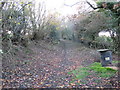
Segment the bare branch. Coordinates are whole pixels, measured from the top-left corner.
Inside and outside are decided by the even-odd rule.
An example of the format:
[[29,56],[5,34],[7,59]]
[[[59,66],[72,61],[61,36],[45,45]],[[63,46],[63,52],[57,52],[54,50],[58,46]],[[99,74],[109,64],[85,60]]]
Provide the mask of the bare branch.
[[5,3],[6,2],[1,2],[0,9],[0,11],[3,7]]
[[73,7],[75,5],[80,3],[81,2],[77,2],[71,5],[63,4],[66,6]]
[[90,6],[91,7],[95,10],[96,9],[98,9],[98,7],[94,7],[90,2],[86,1]]

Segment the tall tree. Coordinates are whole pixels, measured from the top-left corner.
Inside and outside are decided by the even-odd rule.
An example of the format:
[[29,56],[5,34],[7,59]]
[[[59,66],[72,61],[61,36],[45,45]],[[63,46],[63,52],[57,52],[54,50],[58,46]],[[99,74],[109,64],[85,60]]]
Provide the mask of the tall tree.
[[[108,28],[108,32],[109,30],[113,32],[113,34],[110,34],[113,35],[112,37],[115,43],[115,45],[116,49],[114,50],[118,51],[118,55],[120,55],[120,1],[116,2],[118,1],[114,2],[97,2],[98,7],[94,8],[94,7],[91,3],[87,1],[88,4],[95,10],[95,9],[99,9],[99,12],[105,12],[106,15],[111,18],[109,21]],[[114,35],[114,32],[116,33],[116,36]]]

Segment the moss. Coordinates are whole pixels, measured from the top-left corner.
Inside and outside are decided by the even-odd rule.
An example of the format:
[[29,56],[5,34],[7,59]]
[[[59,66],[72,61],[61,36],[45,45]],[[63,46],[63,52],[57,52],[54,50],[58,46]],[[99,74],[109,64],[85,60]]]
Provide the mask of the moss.
[[117,71],[113,69],[108,67],[103,67],[99,64],[101,63],[95,63],[90,66],[91,70],[92,70],[98,75],[96,76],[103,77],[109,77],[113,76],[116,72]]
[[120,61],[112,61],[112,63],[116,63],[114,64],[119,63],[120,63]]
[[87,76],[95,74],[97,76],[95,77],[100,77],[107,78],[113,76],[117,71],[111,68],[107,67],[102,67],[100,63],[96,62],[87,67],[82,67],[77,69],[67,73],[69,74],[73,74],[75,79],[80,80],[81,80],[87,77]]
[[76,79],[82,79],[91,74],[87,71],[90,70],[88,67],[82,67],[82,68],[74,70],[70,72],[67,73],[70,74],[74,74]]

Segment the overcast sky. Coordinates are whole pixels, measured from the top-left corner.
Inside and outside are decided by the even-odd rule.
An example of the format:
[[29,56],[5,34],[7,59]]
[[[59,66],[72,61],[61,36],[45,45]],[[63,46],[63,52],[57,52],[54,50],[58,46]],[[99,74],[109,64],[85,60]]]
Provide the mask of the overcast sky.
[[[60,13],[60,14],[66,16],[64,15],[69,15],[77,13],[77,7],[81,6],[85,9],[88,10],[88,8],[90,8],[88,4],[85,4],[85,2],[86,0],[36,0],[36,4],[38,4],[40,2],[44,2],[46,5],[47,10],[49,10],[51,12],[55,12],[56,11]],[[88,0],[90,2],[95,5],[95,2],[92,0]],[[71,8],[71,5],[75,5],[73,6]]]

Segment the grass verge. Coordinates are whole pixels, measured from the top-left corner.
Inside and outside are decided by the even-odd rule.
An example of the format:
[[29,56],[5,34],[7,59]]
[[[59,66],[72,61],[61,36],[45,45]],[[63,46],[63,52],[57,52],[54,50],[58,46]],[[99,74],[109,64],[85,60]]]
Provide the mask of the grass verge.
[[67,73],[69,74],[73,74],[74,77],[72,78],[78,80],[82,80],[90,75],[95,75],[95,77],[107,78],[111,77],[116,74],[117,70],[112,69],[108,67],[103,67],[102,68],[101,63],[96,62],[87,67],[82,67],[75,70],[73,70],[70,72]]

